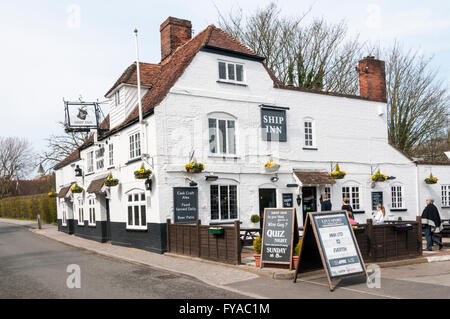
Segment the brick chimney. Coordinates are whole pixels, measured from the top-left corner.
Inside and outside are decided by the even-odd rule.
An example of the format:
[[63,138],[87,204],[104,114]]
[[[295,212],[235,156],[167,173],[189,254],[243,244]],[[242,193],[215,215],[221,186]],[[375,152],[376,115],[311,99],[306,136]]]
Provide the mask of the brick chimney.
[[358,67],[359,74],[360,92],[360,96],[365,97],[373,101],[383,102],[387,102],[386,93],[386,86],[385,65],[384,61],[375,59],[373,56],[369,56],[359,61],[359,69]]
[[160,26],[161,40],[161,62],[180,46],[186,42],[191,39],[192,31],[192,25],[190,21],[176,18],[172,17],[168,17]]

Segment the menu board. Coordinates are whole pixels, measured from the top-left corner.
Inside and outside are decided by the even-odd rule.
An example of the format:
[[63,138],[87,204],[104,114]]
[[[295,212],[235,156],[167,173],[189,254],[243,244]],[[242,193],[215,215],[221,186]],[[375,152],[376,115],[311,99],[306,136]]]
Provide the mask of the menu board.
[[372,203],[372,210],[375,211],[378,204],[384,205],[383,204],[383,192],[379,191],[380,192],[376,191],[378,192],[373,192],[371,193]]
[[329,277],[332,278],[365,272],[360,253],[355,241],[352,230],[345,212],[333,212],[335,213],[312,214],[313,224],[316,230],[317,238],[320,244],[322,253],[326,266]]
[[188,187],[173,187],[174,197],[174,224],[195,223],[198,218],[198,188]]
[[295,209],[291,208],[266,208],[264,215],[263,233],[261,255],[261,266],[264,262],[269,263],[286,263],[291,265],[291,262],[293,250],[293,242],[295,233],[297,233],[297,239],[298,237],[298,232],[294,232],[294,227],[296,224]]
[[286,193],[282,194],[283,207],[286,208],[292,208],[293,206],[293,194],[291,193]]

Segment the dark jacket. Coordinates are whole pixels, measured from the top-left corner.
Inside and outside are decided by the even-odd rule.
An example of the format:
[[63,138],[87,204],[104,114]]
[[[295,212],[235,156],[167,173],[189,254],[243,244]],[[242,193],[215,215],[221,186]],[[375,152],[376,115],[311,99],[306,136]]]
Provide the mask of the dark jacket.
[[324,201],[323,201],[321,205],[321,211],[331,211],[332,209],[332,205],[330,200],[328,199]]
[[426,225],[430,226],[433,233],[439,233],[443,228],[440,217],[439,212],[437,208],[434,204],[430,203],[431,204],[427,205],[423,211],[421,218],[422,218],[422,225]]

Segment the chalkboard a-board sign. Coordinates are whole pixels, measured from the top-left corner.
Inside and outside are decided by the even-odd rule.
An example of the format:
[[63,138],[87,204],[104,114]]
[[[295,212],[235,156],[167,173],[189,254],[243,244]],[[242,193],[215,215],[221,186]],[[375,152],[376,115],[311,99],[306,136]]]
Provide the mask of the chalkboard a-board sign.
[[293,206],[293,194],[291,193],[283,193],[282,196],[283,208],[292,208]]
[[372,210],[375,211],[378,204],[384,205],[383,204],[383,192],[379,191],[381,192],[373,192],[371,193],[372,203]]
[[325,213],[308,213],[305,225],[305,229],[300,252],[299,260],[294,277],[295,283],[299,272],[321,268],[325,270],[329,284],[330,290],[334,289],[331,280],[335,278],[340,278],[346,276],[362,274],[367,276],[365,266],[356,240],[347,215],[345,211],[334,211]]
[[264,265],[264,263],[283,264],[288,264],[290,269],[292,269],[292,259],[294,246],[298,241],[298,229],[295,208],[265,208],[261,252],[261,269]]
[[186,187],[173,187],[174,197],[174,223],[176,224],[195,223],[198,218],[198,188]]

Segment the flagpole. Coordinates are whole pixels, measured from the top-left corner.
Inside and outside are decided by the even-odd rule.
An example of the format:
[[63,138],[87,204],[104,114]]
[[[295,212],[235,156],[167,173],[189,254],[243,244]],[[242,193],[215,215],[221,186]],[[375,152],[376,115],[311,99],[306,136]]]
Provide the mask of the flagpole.
[[136,56],[137,76],[137,81],[138,95],[139,115],[139,121],[141,124],[143,119],[142,110],[141,91],[140,71],[139,56],[138,36],[138,31],[136,28],[134,31],[135,35],[136,52]]

